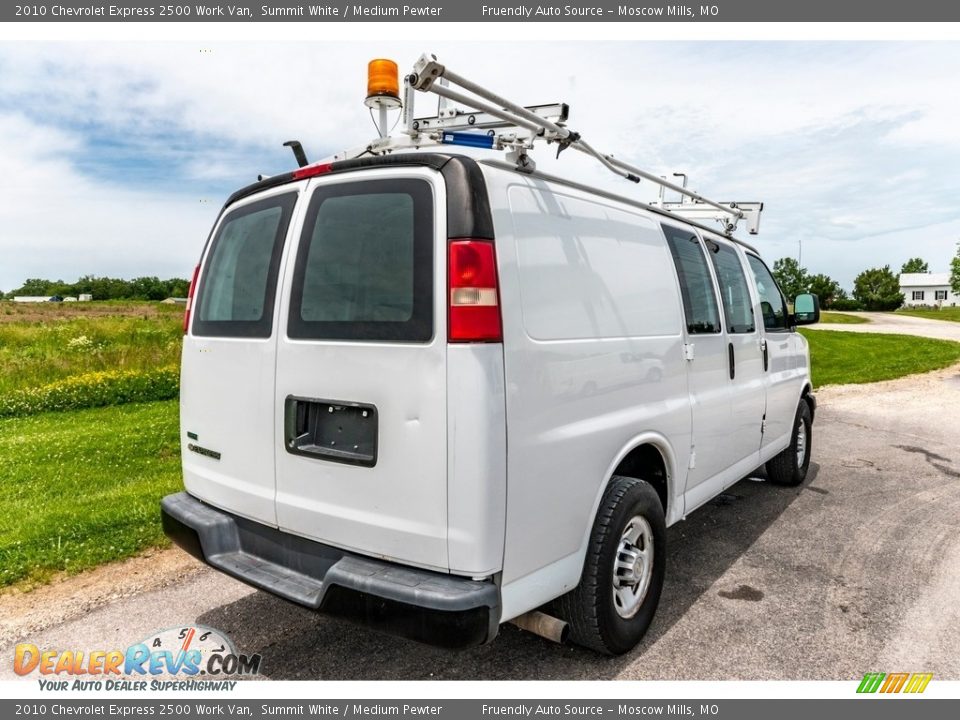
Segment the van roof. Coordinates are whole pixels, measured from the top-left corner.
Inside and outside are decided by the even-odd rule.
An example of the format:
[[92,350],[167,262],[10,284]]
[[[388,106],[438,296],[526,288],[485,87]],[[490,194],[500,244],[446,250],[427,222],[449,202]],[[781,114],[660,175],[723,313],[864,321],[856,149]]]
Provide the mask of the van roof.
[[725,235],[706,225],[677,215],[667,210],[611,192],[535,170],[521,172],[514,166],[503,161],[486,159],[479,161],[471,157],[458,154],[412,152],[357,158],[329,163],[309,165],[299,170],[323,169],[309,174],[293,171],[269,177],[239,189],[226,200],[224,210],[235,202],[264,190],[297,181],[305,176],[333,174],[377,167],[419,166],[431,168],[440,172],[444,177],[447,189],[447,209],[448,237],[464,237],[494,239],[492,218],[481,170],[479,164],[510,172],[536,177],[544,181],[568,186],[636,207],[662,216],[672,222],[695,227],[710,233],[733,241],[759,254],[755,248],[742,240]]

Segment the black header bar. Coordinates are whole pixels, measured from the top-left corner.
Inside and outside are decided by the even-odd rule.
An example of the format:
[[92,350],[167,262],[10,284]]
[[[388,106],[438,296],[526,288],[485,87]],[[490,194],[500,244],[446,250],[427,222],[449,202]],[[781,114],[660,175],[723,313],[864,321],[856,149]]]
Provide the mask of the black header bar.
[[578,0],[570,3],[537,3],[488,0],[409,0],[405,2],[379,1],[302,2],[277,0],[226,3],[210,2],[184,2],[162,3],[145,0],[115,0],[108,2],[78,0],[39,1],[0,6],[0,21],[11,22],[310,22],[738,22],[951,22],[960,20],[960,3],[937,0],[845,0],[841,3],[834,0],[708,0],[704,3],[670,4],[653,1]]

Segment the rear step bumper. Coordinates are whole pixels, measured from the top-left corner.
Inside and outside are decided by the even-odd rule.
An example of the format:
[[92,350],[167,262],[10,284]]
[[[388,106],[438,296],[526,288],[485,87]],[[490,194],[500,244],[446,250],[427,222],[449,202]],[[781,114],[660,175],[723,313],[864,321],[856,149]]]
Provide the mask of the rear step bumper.
[[409,639],[450,648],[466,648],[489,642],[497,635],[500,613],[500,594],[498,585],[404,566],[359,555],[290,534],[219,510],[183,492],[165,497],[160,504],[164,532],[185,551],[226,574],[298,604]]

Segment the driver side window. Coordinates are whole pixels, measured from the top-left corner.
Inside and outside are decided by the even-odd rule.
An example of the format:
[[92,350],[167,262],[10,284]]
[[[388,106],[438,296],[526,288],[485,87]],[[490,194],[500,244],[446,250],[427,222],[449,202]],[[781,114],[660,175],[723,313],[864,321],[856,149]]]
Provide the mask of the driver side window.
[[787,311],[783,296],[775,280],[766,265],[757,257],[748,253],[747,258],[755,279],[759,295],[762,315],[765,329],[770,330],[784,330],[788,329]]

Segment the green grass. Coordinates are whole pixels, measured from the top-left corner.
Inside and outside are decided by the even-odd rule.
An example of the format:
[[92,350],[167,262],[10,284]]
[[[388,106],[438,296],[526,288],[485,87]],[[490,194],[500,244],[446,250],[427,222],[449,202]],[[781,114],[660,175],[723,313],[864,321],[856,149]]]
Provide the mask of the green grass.
[[150,311],[141,316],[111,315],[57,317],[53,315],[38,321],[19,321],[0,323],[0,396],[16,390],[44,385],[76,375],[106,371],[144,371],[178,364],[182,334],[180,313]]
[[960,322],[960,307],[943,307],[938,310],[930,308],[920,308],[902,309],[897,311],[898,313],[908,315],[925,318],[949,321]]
[[826,385],[856,383],[870,383],[943,368],[960,361],[960,343],[909,336],[866,333],[858,333],[801,329],[802,334],[809,340],[812,367],[811,372],[815,388]]
[[72,573],[133,555],[147,548],[167,544],[159,522],[158,509],[161,497],[181,488],[177,401],[167,401],[46,414],[0,420],[0,587],[11,585],[28,586],[43,582],[59,572]]
[[870,322],[866,318],[837,312],[824,311],[821,314],[820,322],[826,324],[862,324]]

